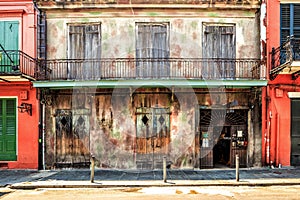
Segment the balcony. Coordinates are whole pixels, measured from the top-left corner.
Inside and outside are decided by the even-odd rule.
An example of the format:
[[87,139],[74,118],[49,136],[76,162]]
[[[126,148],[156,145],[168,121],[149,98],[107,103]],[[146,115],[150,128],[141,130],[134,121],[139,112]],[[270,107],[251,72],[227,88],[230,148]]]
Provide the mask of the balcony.
[[25,53],[21,51],[17,50],[6,50],[2,49],[1,51],[0,49],[0,81],[10,82],[13,81],[25,81],[34,80],[35,78],[37,64],[36,60]]
[[273,48],[271,53],[271,62],[270,79],[273,80],[280,74],[289,74],[291,75],[293,80],[297,79],[300,74],[300,39],[297,39],[293,37],[288,37],[286,41],[280,46],[276,48]]
[[85,81],[90,80],[145,80],[149,79],[154,80],[178,80],[182,79],[191,80],[260,80],[265,79],[264,72],[259,59],[221,59],[187,58],[151,59],[140,59],[128,58],[110,59],[106,58],[99,60],[71,59],[58,59],[48,60],[40,63],[44,70],[41,70],[37,79],[41,81],[66,80],[81,80]]

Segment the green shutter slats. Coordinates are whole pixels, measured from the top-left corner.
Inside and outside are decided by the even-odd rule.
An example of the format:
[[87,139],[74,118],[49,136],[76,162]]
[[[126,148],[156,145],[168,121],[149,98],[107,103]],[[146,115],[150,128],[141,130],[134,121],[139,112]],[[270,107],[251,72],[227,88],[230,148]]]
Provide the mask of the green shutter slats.
[[16,108],[15,100],[7,100],[6,103],[6,115],[9,116],[15,116]]
[[13,161],[17,159],[16,152],[16,126],[17,128],[16,122],[17,124],[16,117],[16,99],[0,99],[0,113],[1,111],[0,118],[0,161]]

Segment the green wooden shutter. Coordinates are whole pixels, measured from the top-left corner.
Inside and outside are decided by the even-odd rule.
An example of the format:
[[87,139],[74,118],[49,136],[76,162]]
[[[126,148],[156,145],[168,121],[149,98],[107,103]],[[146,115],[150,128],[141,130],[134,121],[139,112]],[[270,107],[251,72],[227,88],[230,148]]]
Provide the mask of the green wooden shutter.
[[3,72],[10,72],[12,71],[11,66],[14,65],[18,65],[19,61],[19,57],[18,54],[10,52],[10,50],[19,50],[19,22],[17,21],[0,21],[0,43],[4,48],[4,49],[9,51],[7,52],[13,61],[15,63],[11,63],[6,54],[5,55],[1,48],[0,51],[0,71]]
[[1,99],[0,102],[0,161],[14,161],[17,159],[16,152],[16,100],[14,99]]

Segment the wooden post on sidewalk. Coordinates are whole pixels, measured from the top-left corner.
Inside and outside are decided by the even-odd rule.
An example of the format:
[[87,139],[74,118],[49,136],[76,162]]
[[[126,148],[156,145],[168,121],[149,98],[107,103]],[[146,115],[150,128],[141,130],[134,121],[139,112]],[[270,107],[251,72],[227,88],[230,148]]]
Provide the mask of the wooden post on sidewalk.
[[95,164],[95,156],[93,155],[91,155],[91,172],[90,179],[91,183],[94,183],[94,178]]
[[166,163],[166,156],[164,156],[163,159],[163,180],[166,184],[167,180],[167,173],[166,166],[167,168]]
[[236,164],[235,162],[236,166],[236,181],[239,182],[239,157],[237,153],[236,155]]

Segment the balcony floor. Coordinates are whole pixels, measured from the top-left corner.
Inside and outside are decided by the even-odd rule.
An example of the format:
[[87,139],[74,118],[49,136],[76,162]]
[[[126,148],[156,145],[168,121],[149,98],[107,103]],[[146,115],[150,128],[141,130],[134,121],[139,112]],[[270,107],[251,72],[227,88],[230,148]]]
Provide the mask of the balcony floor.
[[9,83],[10,82],[28,82],[32,80],[33,80],[33,79],[24,75],[20,74],[21,75],[0,75],[0,83],[5,82]]

